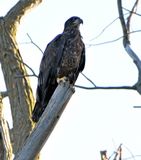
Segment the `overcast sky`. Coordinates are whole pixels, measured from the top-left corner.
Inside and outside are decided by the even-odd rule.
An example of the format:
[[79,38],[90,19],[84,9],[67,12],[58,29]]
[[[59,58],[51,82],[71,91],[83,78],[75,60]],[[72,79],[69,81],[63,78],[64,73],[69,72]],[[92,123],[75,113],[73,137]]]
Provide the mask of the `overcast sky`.
[[[118,17],[117,6],[116,1],[110,0],[105,1],[101,0],[73,0],[69,1],[65,0],[61,0],[57,1],[53,0],[44,0],[42,4],[27,14],[23,19],[19,28],[17,38],[18,42],[24,61],[34,69],[37,74],[42,54],[33,44],[26,44],[31,41],[27,36],[27,32],[38,46],[39,45],[43,52],[46,46],[55,36],[63,31],[64,23],[70,16],[78,16],[83,19],[84,23],[81,27],[81,33],[86,46],[86,66],[84,72],[97,86],[115,86],[132,85],[136,83],[138,76],[137,70],[131,59],[124,50],[122,44],[122,39],[113,43],[102,45],[96,45],[89,47],[89,45],[110,41],[122,36],[121,25],[117,19],[111,26],[109,26],[99,38],[93,40],[108,24]],[[141,120],[141,109],[134,109],[133,106],[141,106],[141,96],[136,91],[128,90],[85,90],[76,88],[76,91],[69,103],[62,116],[42,151],[42,160],[87,160],[100,160],[100,150],[108,150],[108,156],[110,156],[122,142],[123,146],[123,157],[130,157],[141,154],[141,140],[140,142],[141,132],[140,124]],[[131,44],[140,58],[141,56],[141,48],[140,41],[141,33],[138,33],[131,36]],[[3,17],[7,12],[17,1],[15,0],[0,1],[0,13]],[[141,18],[136,16],[132,28],[133,30],[137,30],[141,29]],[[92,86],[81,74],[76,84],[84,86]],[[31,84],[35,95],[37,80],[36,78],[31,78]],[[132,3],[124,4],[126,8],[130,9]],[[1,90],[5,90],[4,82],[0,89]],[[141,5],[137,10],[140,14]],[[136,160],[140,159],[139,157],[135,157]],[[6,99],[5,102],[8,106]],[[1,72],[0,77],[2,79]],[[129,2],[134,2],[133,0]]]

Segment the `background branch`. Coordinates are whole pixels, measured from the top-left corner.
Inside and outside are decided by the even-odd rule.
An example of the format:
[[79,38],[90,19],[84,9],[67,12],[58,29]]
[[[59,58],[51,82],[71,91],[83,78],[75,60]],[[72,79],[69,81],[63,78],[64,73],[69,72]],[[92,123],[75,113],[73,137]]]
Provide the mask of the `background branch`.
[[[138,82],[136,84],[137,91],[141,94],[141,62],[139,58],[135,52],[134,52],[130,46],[129,34],[128,34],[130,29],[130,27],[129,29],[130,24],[127,25],[127,23],[125,21],[122,8],[122,0],[117,0],[118,10],[121,24],[123,33],[123,44],[124,48],[130,57],[131,57],[137,68],[139,73],[138,78]],[[129,16],[131,20],[131,16],[134,14],[130,13],[130,16]],[[138,4],[136,3],[135,3],[136,5],[134,5],[134,6],[138,7],[136,6]],[[128,23],[130,23],[130,20],[128,20]],[[134,7],[133,8],[134,10]]]
[[129,32],[130,30],[130,24],[132,16],[136,9],[138,4],[139,0],[136,0],[133,6],[128,18],[127,19],[127,28]]
[[[87,46],[87,48],[94,46],[96,46],[108,44],[113,43],[125,37],[123,36],[121,36],[112,40],[108,40],[104,42],[97,43],[93,44],[86,44]],[[134,30],[136,31],[132,31],[128,33],[127,34],[129,35],[135,33],[141,32],[141,30]]]
[[95,83],[83,73],[81,71],[81,73],[85,79],[86,78],[94,87],[96,87]]
[[103,89],[107,90],[112,89],[125,89],[132,90],[136,90],[136,86],[114,86],[106,87],[102,86],[88,87],[77,85],[75,85],[75,87],[83,89],[92,90]]
[[141,14],[138,13],[130,10],[126,8],[122,7],[123,9],[129,12],[131,12],[136,15],[139,16],[141,16]]
[[104,33],[106,29],[110,27],[113,23],[119,19],[119,17],[116,18],[102,29],[102,31],[95,37],[90,40],[91,41],[92,41],[98,38]]
[[[36,6],[43,1],[41,0],[19,0],[15,6],[11,8],[5,17],[5,18],[8,23],[9,27],[11,26],[15,26],[20,23],[20,21],[22,17],[23,16],[24,16],[27,11],[32,8]],[[15,28],[11,28],[12,30]]]
[[40,47],[34,42],[28,33],[27,34],[28,38],[30,39],[30,43],[32,43],[35,47],[39,49],[39,51],[43,54],[44,53]]
[[17,75],[16,78],[19,77],[17,78],[22,78],[32,76],[34,76],[38,78],[38,77],[32,68],[24,62],[22,61],[24,60],[20,60],[20,59],[16,57],[17,60],[28,68],[32,73],[32,75],[27,75],[29,74],[23,75]]
[[[121,0],[117,0],[118,4],[118,10],[121,24],[123,33],[123,45],[128,54],[133,60],[134,61],[136,61],[140,67],[140,60],[138,56],[136,54],[131,48],[130,46],[129,33],[129,28],[128,28],[126,23],[125,22],[125,21],[122,9],[122,1]],[[131,19],[132,14],[132,12],[130,17]]]

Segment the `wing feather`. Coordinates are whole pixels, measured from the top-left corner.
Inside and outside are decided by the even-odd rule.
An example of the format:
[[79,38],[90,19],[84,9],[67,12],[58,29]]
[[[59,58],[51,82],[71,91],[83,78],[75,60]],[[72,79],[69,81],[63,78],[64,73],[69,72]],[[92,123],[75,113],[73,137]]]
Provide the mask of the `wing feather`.
[[65,39],[63,35],[64,34],[60,34],[51,41],[47,46],[44,52],[43,58],[42,58],[40,66],[38,80],[38,84],[36,94],[36,103],[34,109],[32,113],[32,118],[34,122],[37,122],[42,114],[50,99],[53,93],[57,86],[56,75],[57,77],[57,69],[61,61],[64,47],[65,43]]
[[57,69],[61,60],[64,47],[65,41],[65,40],[62,35],[61,33],[60,35],[59,35],[52,40],[47,46],[44,52],[44,53],[43,57],[41,61],[39,74],[38,83],[38,87],[43,89],[41,89],[43,93],[41,93],[43,96],[44,92],[44,87],[48,87],[45,85],[51,85],[52,82],[53,84],[55,80],[56,82],[56,77]]
[[78,72],[82,72],[85,66],[85,59],[86,61],[85,54],[85,45],[83,45],[83,49],[82,52],[79,66],[78,71]]

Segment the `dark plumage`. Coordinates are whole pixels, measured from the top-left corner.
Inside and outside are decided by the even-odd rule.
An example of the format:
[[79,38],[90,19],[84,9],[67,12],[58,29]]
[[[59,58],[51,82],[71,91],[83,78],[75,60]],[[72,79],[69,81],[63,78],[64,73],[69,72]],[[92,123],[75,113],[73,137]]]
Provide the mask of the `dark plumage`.
[[32,114],[32,118],[34,122],[37,122],[44,111],[50,99],[58,85],[57,81],[61,78],[63,77],[67,78],[68,81],[69,79],[70,84],[74,84],[80,72],[84,69],[85,63],[85,48],[79,29],[80,24],[84,22],[78,17],[73,17],[69,18],[65,23],[64,30],[62,34],[60,34],[53,39],[47,46],[44,53],[43,57],[41,61],[39,74],[38,81],[36,100],[35,106]]

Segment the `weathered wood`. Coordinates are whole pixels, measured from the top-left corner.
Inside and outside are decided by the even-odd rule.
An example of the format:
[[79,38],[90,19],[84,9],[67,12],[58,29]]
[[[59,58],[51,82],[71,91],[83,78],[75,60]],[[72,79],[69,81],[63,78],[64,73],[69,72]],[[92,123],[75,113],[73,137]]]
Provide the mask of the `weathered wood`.
[[9,11],[6,15],[5,18],[8,23],[9,30],[10,28],[14,34],[14,31],[16,35],[16,32],[13,30],[18,27],[16,26],[20,24],[21,17],[22,18],[25,14],[25,13],[36,6],[42,2],[42,0],[19,0]]
[[4,117],[3,111],[4,107],[3,109],[2,97],[0,93],[0,121],[1,135],[1,139],[3,144],[4,152],[3,157],[4,155],[3,159],[6,160],[12,160],[13,153],[12,152],[12,147],[10,139],[9,130],[9,126],[8,128],[7,122]]
[[69,85],[68,83],[63,83],[63,82],[59,84],[52,97],[48,105],[43,114],[32,133],[28,138],[25,144],[20,152],[15,156],[14,160],[33,160],[35,156],[39,153],[54,128],[69,100],[74,92],[74,88]]
[[[34,127],[31,118],[30,119],[34,104],[34,99],[31,87],[29,80],[29,78],[23,75],[27,75],[27,72],[20,53],[16,39],[17,28],[20,23],[21,18],[24,16],[27,11],[31,9],[35,6],[36,6],[43,1],[41,0],[19,0],[9,11],[4,17],[0,17],[0,61],[4,78],[6,86],[6,87],[9,92],[8,96],[9,96],[10,103],[12,115],[13,123],[12,135],[11,138],[13,146],[13,151],[14,153],[18,152],[21,148],[26,139]],[[17,78],[18,76],[23,78]]]

